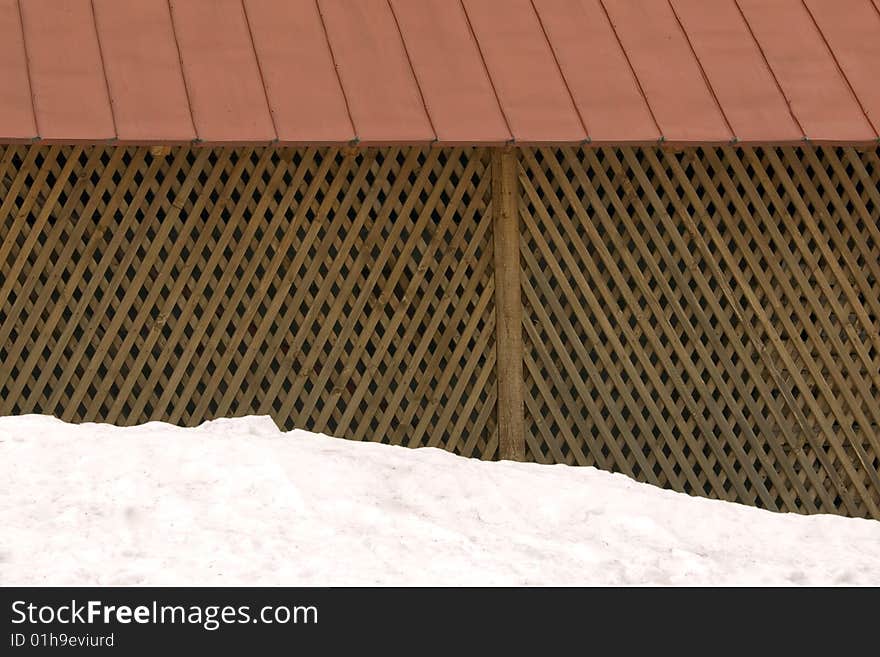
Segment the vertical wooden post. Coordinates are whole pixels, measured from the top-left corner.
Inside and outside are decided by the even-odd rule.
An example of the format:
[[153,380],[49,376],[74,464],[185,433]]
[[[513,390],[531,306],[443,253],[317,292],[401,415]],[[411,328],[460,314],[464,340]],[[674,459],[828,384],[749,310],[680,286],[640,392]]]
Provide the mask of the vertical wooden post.
[[522,313],[520,279],[521,274],[519,246],[519,187],[517,154],[513,148],[492,148],[491,160],[493,227],[493,243],[495,272],[496,337],[497,407],[500,459],[521,461],[525,459],[525,433],[523,398],[523,362]]

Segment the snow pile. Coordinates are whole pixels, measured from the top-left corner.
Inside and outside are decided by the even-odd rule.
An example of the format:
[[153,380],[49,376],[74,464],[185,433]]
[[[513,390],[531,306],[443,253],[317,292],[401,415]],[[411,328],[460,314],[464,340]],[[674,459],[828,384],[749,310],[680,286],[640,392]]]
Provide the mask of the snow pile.
[[669,584],[880,584],[880,522],[837,517],[776,514],[733,504],[689,497],[588,468],[483,462],[461,458],[436,449],[415,450],[335,439],[302,431],[281,433],[267,417],[216,420],[191,430],[155,422],[127,429],[98,424],[71,425],[46,416],[0,417],[0,585],[421,585],[582,584],[586,585]]

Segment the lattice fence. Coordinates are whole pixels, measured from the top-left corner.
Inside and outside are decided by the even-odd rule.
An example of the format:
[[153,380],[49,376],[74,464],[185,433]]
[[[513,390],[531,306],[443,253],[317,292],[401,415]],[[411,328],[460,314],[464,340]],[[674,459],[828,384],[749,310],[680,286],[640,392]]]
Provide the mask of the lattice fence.
[[356,439],[378,439],[406,446],[432,445],[490,459],[496,451],[493,293],[489,225],[478,220],[486,211],[490,186],[485,153],[465,150],[393,149],[371,151],[177,148],[155,155],[147,148],[8,147],[0,159],[0,300],[0,413],[44,412],[69,420],[102,420],[126,425],[154,419],[192,425],[212,416],[270,413],[282,427],[305,427]]
[[[189,425],[220,415],[271,414],[280,425],[412,446],[435,445],[469,456],[497,459],[499,447],[496,293],[492,170],[488,149],[253,149],[0,146],[0,414],[42,412],[77,421],[98,420],[127,424],[159,419]],[[810,147],[763,149],[518,149],[520,262],[522,317],[526,458],[536,461],[594,465],[677,490],[783,510],[880,516],[880,151]]]
[[594,465],[677,490],[783,510],[880,516],[880,204],[878,151],[822,148],[739,149],[709,148],[679,152],[658,149],[524,150],[521,161],[523,190],[521,204],[527,432],[529,455],[536,461]]

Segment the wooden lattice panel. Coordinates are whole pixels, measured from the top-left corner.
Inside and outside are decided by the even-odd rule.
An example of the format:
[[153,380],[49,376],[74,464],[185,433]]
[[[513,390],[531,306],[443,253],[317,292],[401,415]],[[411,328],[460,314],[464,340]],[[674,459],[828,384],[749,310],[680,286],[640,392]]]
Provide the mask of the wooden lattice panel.
[[810,148],[712,148],[678,151],[651,148],[525,149],[520,160],[527,445],[529,457],[537,461],[595,465],[672,489],[781,510],[880,517],[880,156],[877,150]]
[[282,428],[298,426],[356,439],[379,439],[396,444],[441,446],[462,454],[492,458],[497,450],[491,222],[480,219],[489,211],[488,153],[473,149],[261,149],[45,147],[0,147],[0,414],[49,413],[70,421],[106,421],[125,425],[155,419],[192,426],[210,417],[253,413],[270,414]]
[[[502,276],[493,244],[493,189],[489,152],[477,149],[242,149],[8,146],[0,149],[0,414],[41,412],[76,421],[95,420],[129,424],[155,419],[190,425],[219,415],[271,414],[280,425],[407,445],[433,445],[486,459],[498,457],[496,347],[515,363],[519,339],[496,346],[495,276]],[[768,149],[523,149],[518,152],[521,275],[504,276],[509,316],[521,284],[526,457],[540,462],[596,465],[677,490],[788,511],[880,515],[880,152],[807,147]],[[519,427],[511,404],[508,427]]]

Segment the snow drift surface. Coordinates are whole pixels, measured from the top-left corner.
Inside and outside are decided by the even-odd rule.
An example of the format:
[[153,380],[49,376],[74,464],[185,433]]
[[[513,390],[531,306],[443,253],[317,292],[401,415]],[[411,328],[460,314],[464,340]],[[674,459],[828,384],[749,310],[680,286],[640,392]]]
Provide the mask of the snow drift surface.
[[458,457],[434,448],[415,450],[335,439],[302,431],[281,433],[267,416],[217,420],[189,430],[155,422],[127,429],[98,424],[71,425],[46,416],[0,417],[0,585],[449,585],[552,584],[616,585],[639,584],[880,584],[880,522],[836,517],[777,514],[728,503],[688,497],[591,468],[484,462]]

